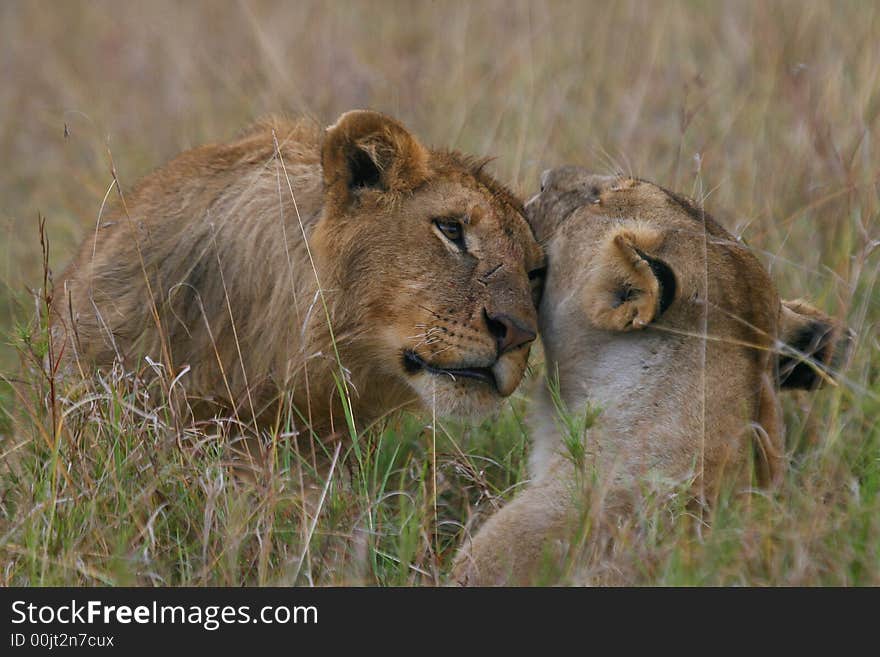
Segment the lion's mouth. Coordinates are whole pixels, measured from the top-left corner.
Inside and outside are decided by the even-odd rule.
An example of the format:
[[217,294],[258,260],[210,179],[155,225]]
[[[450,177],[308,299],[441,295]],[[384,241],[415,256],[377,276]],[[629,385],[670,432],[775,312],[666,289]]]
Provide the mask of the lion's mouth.
[[422,358],[412,350],[406,349],[403,354],[403,360],[404,368],[411,374],[423,371],[436,375],[447,375],[451,377],[455,380],[459,377],[477,380],[489,384],[497,391],[497,384],[493,370],[488,367],[468,367],[456,368],[440,367],[429,363]]

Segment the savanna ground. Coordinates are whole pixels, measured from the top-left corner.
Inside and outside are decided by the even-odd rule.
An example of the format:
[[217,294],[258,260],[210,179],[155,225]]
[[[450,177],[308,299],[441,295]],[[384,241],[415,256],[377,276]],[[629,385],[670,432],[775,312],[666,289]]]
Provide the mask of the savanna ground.
[[[524,196],[534,192],[540,170],[567,162],[643,176],[698,198],[761,256],[785,297],[803,296],[847,322],[858,334],[853,356],[837,387],[785,400],[791,467],[781,491],[722,499],[704,524],[679,504],[647,504],[618,537],[619,581],[632,584],[880,584],[880,241],[880,6],[872,3],[540,2],[409,3],[368,2],[84,3],[80,2],[0,2],[0,234],[0,371],[0,584],[84,584],[367,584],[400,585],[442,583],[462,537],[515,492],[527,473],[526,384],[498,417],[474,427],[410,416],[394,418],[361,434],[355,449],[341,451],[331,478],[313,480],[311,493],[300,489],[303,447],[289,436],[276,436],[277,456],[256,483],[229,476],[224,432],[182,428],[167,408],[143,408],[142,398],[109,380],[79,409],[60,399],[53,416],[49,381],[32,367],[46,340],[32,324],[44,285],[37,213],[46,217],[51,269],[58,273],[94,221],[113,182],[111,159],[123,189],[184,148],[233,136],[245,123],[267,112],[310,113],[326,124],[347,108],[368,107],[396,115],[427,142],[495,156],[494,172]],[[323,502],[316,518],[304,511],[304,493]]]

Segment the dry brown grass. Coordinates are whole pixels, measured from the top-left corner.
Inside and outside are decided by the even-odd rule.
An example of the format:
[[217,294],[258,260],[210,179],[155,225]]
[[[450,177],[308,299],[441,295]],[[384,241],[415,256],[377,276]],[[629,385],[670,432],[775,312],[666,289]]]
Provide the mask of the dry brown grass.
[[[0,331],[28,322],[35,307],[25,288],[41,286],[37,211],[48,217],[52,266],[58,271],[94,219],[111,183],[110,153],[124,187],[183,148],[232,136],[245,122],[270,111],[308,112],[326,123],[352,107],[369,107],[396,115],[428,142],[496,156],[495,173],[525,195],[534,191],[539,171],[564,162],[633,173],[706,200],[707,208],[760,253],[786,297],[807,296],[833,315],[846,316],[859,338],[841,386],[810,399],[792,398],[787,414],[794,467],[781,494],[745,510],[734,503],[720,510],[712,532],[699,532],[679,518],[670,527],[648,513],[622,542],[646,566],[629,580],[644,583],[880,583],[880,341],[880,259],[880,7],[872,3],[512,2],[490,0],[471,3],[348,2],[239,2],[217,3],[5,2],[0,5],[0,150]],[[407,583],[439,581],[475,503],[506,495],[523,473],[519,401],[497,422],[439,440],[438,489],[433,491],[429,449],[415,420],[394,423],[376,435],[368,471],[351,490],[334,489],[311,544],[309,569],[300,563],[297,499],[279,480],[254,512],[203,452],[181,456],[161,440],[162,432],[121,410],[108,425],[87,431],[54,452],[38,445],[43,418],[0,426],[0,552],[6,565],[1,581],[23,583],[179,583],[352,582]],[[60,459],[94,484],[56,479],[44,460]],[[25,402],[3,387],[0,400],[7,409],[39,408],[38,398]],[[18,361],[14,347],[3,345],[0,366],[11,375]],[[113,478],[100,478],[112,462]]]

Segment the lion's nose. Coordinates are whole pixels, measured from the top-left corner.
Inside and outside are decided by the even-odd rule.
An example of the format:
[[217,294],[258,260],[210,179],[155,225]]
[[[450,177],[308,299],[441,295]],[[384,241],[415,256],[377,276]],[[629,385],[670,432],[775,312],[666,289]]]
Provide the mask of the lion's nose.
[[499,355],[503,354],[533,341],[536,337],[536,327],[530,321],[527,326],[523,321],[513,318],[506,314],[499,314],[493,315],[484,310],[486,323],[491,334],[496,338]]

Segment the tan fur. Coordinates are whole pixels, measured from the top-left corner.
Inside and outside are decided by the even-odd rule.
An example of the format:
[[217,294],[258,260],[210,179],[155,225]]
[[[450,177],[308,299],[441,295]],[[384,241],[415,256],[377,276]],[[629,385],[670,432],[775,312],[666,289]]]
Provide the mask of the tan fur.
[[[232,143],[203,146],[182,154],[138,183],[88,237],[56,287],[55,336],[68,369],[106,368],[118,360],[128,369],[142,370],[147,356],[173,375],[191,367],[181,381],[191,401],[203,400],[203,414],[237,412],[262,424],[275,418],[281,398],[288,396],[316,432],[346,425],[336,382],[345,383],[359,427],[401,407],[435,404],[439,414],[485,414],[512,392],[522,378],[537,320],[529,272],[542,267],[542,256],[516,198],[481,170],[483,164],[456,153],[425,148],[398,121],[374,112],[354,110],[323,131],[310,120],[270,119],[257,124]],[[509,350],[499,348],[500,324],[490,325],[487,316],[516,322],[524,336]],[[464,225],[466,251],[454,246],[433,222],[437,218],[453,218]],[[445,369],[486,368],[495,383],[440,371]],[[407,366],[403,355],[408,349],[436,369]]]
[[[663,239],[660,233],[648,227],[636,225],[635,229],[623,228],[617,230],[607,239],[597,260],[599,264],[587,282],[583,295],[587,315],[596,327],[612,330],[629,330],[641,328],[654,319],[659,293],[658,282],[647,263],[639,254],[639,250],[653,252]],[[627,303],[619,303],[617,296],[622,291],[631,297]]]
[[[847,342],[840,326],[803,302],[781,302],[766,271],[748,249],[694,204],[649,182],[592,175],[573,166],[545,173],[543,191],[528,203],[527,213],[547,251],[549,270],[539,318],[549,378],[557,381],[563,405],[576,415],[589,403],[602,409],[595,425],[582,437],[585,454],[580,463],[566,446],[556,407],[546,386],[539,392],[529,417],[534,437],[530,486],[486,523],[459,556],[453,578],[465,584],[531,583],[547,559],[554,563],[583,514],[590,516],[593,535],[637,505],[640,488],[651,483],[690,484],[697,500],[711,502],[724,481],[752,484],[752,461],[759,484],[778,483],[786,464],[779,399],[779,362],[793,352],[782,343],[797,344],[799,367],[809,370],[831,361]],[[815,387],[809,373],[798,372],[799,387]]]

